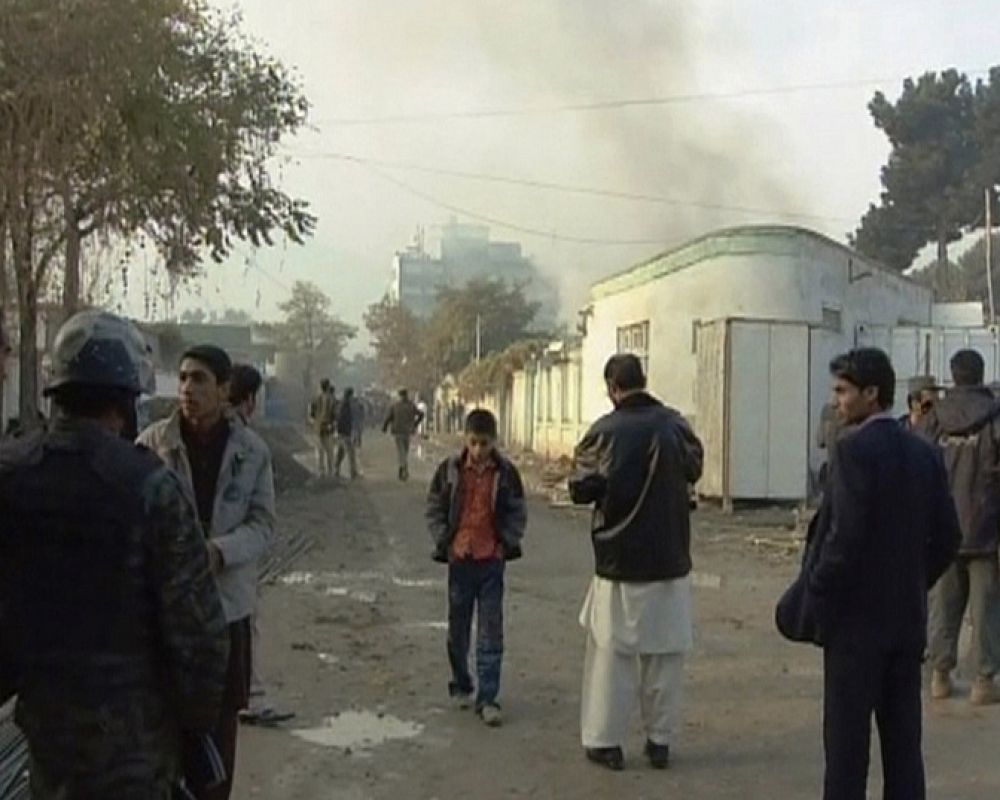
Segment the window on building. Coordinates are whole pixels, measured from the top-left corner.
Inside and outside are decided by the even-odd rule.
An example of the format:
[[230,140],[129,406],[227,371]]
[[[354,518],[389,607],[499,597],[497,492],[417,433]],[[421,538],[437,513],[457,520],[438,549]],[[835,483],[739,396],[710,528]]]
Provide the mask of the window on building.
[[624,326],[618,327],[617,332],[617,350],[619,354],[629,353],[637,356],[641,361],[644,373],[648,375],[649,361],[650,327],[649,320]]
[[829,306],[822,306],[822,327],[838,333],[842,331],[842,313],[840,309]]

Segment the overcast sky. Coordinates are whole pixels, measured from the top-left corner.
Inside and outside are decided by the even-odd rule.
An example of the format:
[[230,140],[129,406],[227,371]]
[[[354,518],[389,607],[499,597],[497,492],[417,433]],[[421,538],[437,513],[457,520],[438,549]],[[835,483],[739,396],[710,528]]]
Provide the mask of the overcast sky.
[[[316,236],[305,246],[243,252],[222,268],[211,268],[199,292],[180,296],[177,308],[237,306],[271,319],[294,279],[313,280],[333,297],[336,313],[354,323],[387,286],[393,252],[410,242],[419,225],[432,235],[452,215],[472,222],[476,215],[551,234],[541,237],[493,225],[493,239],[516,239],[561,286],[568,310],[584,301],[586,283],[712,228],[752,222],[790,222],[807,225],[842,240],[879,190],[878,173],[888,149],[865,107],[877,87],[894,97],[904,76],[952,66],[974,73],[996,61],[996,2],[989,0],[812,0],[283,0],[243,0],[246,30],[299,73],[312,106],[312,129],[287,144],[281,169],[285,190],[309,199],[319,220]],[[661,197],[677,203],[643,202],[460,178],[384,164],[471,173]],[[554,111],[569,104],[687,95],[688,101],[587,111]],[[499,109],[540,110],[506,117],[443,118],[451,112]],[[142,314],[142,275],[131,276],[130,311]],[[338,160],[338,154],[374,160],[383,166]],[[568,240],[583,238],[636,244],[584,244]],[[398,117],[428,116],[432,118],[407,123]],[[783,87],[814,87],[770,93]]]

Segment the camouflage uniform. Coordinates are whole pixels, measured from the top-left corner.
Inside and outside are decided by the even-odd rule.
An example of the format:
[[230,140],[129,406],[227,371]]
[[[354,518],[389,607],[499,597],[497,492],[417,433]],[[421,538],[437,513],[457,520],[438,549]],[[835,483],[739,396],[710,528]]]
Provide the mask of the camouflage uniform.
[[0,699],[17,694],[16,721],[28,739],[33,800],[157,800],[170,797],[179,769],[182,731],[209,730],[218,718],[228,654],[226,623],[197,516],[178,479],[155,455],[87,419],[58,416],[51,432],[37,432],[0,448]]

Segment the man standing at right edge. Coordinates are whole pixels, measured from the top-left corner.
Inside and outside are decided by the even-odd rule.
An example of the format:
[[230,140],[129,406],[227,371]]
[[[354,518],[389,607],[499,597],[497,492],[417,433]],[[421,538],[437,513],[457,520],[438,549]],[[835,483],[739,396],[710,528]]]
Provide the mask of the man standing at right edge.
[[887,355],[878,349],[857,349],[832,361],[830,369],[840,421],[858,428],[837,441],[827,498],[829,524],[818,532],[819,550],[808,574],[808,591],[815,607],[818,632],[824,651],[824,738],[826,765],[823,800],[866,800],[872,714],[876,719],[881,745],[885,800],[924,800],[926,794],[922,750],[921,663],[926,643],[927,592],[954,559],[961,536],[941,456],[933,445],[903,429],[889,412],[894,402],[895,375]]
[[963,538],[957,559],[937,584],[931,595],[929,659],[933,668],[931,696],[939,701],[952,696],[951,671],[957,666],[959,637],[967,607],[972,621],[972,668],[974,672],[970,700],[973,705],[987,705],[998,701],[993,679],[1000,666],[1000,567],[997,560],[1000,516],[1000,408],[984,383],[984,362],[979,353],[965,349],[955,354],[950,365],[955,386],[921,421],[919,430],[941,446],[952,492],[961,525]]

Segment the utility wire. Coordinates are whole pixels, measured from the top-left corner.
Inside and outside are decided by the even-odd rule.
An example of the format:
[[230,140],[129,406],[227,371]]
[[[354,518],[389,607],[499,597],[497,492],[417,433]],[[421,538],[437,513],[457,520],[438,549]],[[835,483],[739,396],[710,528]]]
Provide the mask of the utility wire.
[[[803,84],[797,84],[720,92],[706,92],[604,100],[533,107],[480,109],[359,117],[336,117],[318,120],[316,124],[327,124],[341,126],[362,126],[406,124],[463,119],[471,120],[521,117],[565,113],[586,112],[722,101],[862,88],[897,83],[914,76],[897,76],[889,78],[873,78]],[[962,72],[967,76],[981,76],[990,73],[988,68]]]
[[640,239],[609,239],[568,235],[511,222],[489,215],[482,214],[450,203],[427,193],[384,172],[371,164],[358,161],[357,163],[379,178],[424,201],[448,211],[495,226],[546,239],[577,244],[611,246],[669,245],[681,240],[669,240],[662,238]]
[[335,160],[362,165],[418,172],[429,174],[561,192],[623,200],[649,203],[727,213],[736,213],[748,215],[764,215],[809,221],[856,224],[856,220],[851,218],[784,211],[754,207],[684,200],[668,196],[565,184],[541,180],[505,176],[434,167],[370,158],[337,152],[302,152],[289,154],[296,158],[312,159],[311,158]]

